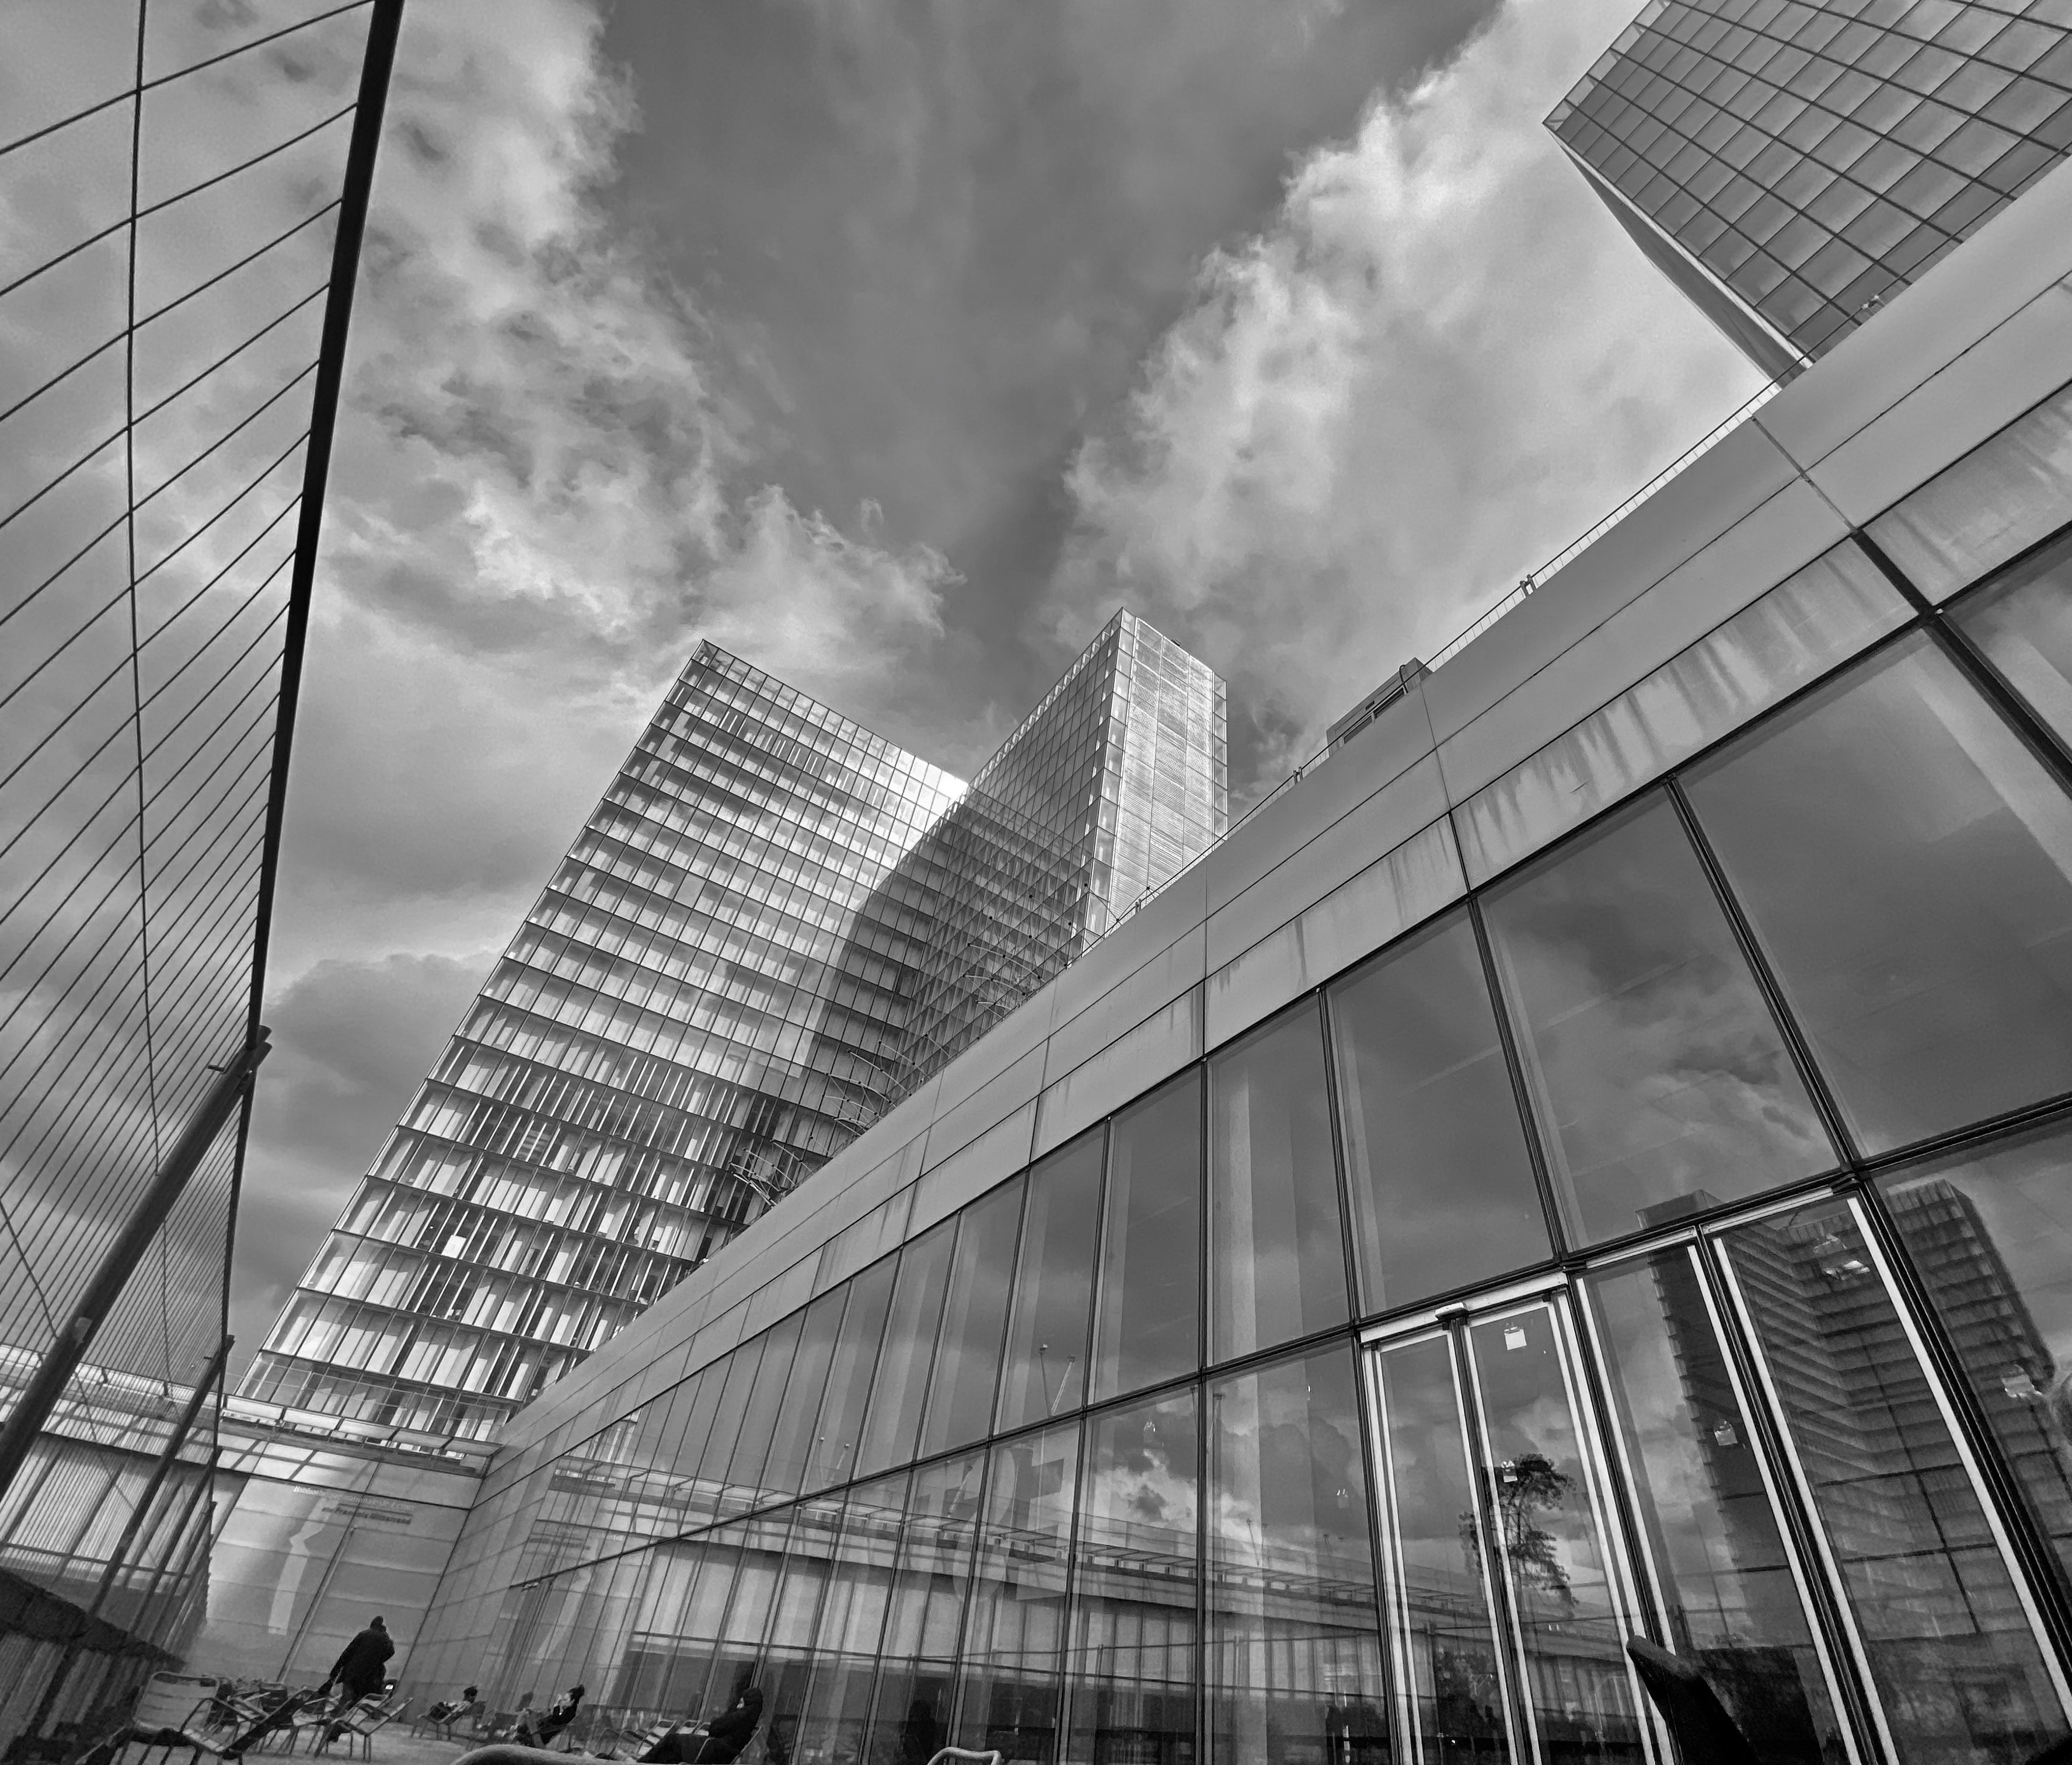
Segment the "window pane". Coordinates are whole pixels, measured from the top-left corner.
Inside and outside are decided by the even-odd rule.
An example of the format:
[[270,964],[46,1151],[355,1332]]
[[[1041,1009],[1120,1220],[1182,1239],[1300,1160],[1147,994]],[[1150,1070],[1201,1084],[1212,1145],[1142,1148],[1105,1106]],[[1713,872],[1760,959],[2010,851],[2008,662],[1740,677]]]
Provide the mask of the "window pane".
[[1684,1245],[1591,1278],[1588,1290],[1605,1356],[1610,1401],[1631,1479],[1635,1508],[1662,1591],[1670,1648],[1696,1665],[1720,1697],[1760,1757],[1782,1765],[1819,1765],[1848,1756],[1834,1701],[1757,1454],[1759,1448],[1741,1405],[1706,1304],[1693,1249]]
[[765,1752],[771,1760],[861,1759],[908,1479],[904,1472],[853,1489],[842,1510],[840,1535],[826,1573],[826,1590],[812,1634],[810,1689],[804,1694],[795,1746],[771,1724]]
[[1869,533],[1930,599],[1939,602],[2045,537],[2062,524],[2072,499],[2072,389],[2066,389],[1973,451],[1872,524]]
[[759,1483],[768,1497],[798,1493],[814,1439],[815,1426],[839,1336],[848,1290],[845,1286],[824,1294],[806,1308],[788,1382],[775,1416],[770,1446]]
[[643,1587],[635,1615],[617,1701],[629,1705],[680,1713],[698,1707],[736,1561],[735,1553],[717,1541],[657,1547],[655,1569]]
[[925,1765],[948,1736],[956,1654],[970,1583],[972,1552],[977,1529],[984,1454],[976,1452],[931,1464],[915,1472],[906,1504],[890,1603],[868,1750],[872,1765]]
[[771,1515],[741,1522],[731,1533],[740,1545],[739,1561],[717,1642],[712,1672],[704,1694],[708,1706],[715,1712],[730,1702],[736,1686],[756,1679],[772,1614],[791,1516],[790,1510],[780,1510]]
[[960,1746],[1001,1751],[1006,1761],[1050,1762],[1056,1756],[1059,1687],[1072,1512],[1077,1483],[1079,1424],[1076,1421],[995,1445],[990,1454],[983,1520],[976,1549],[969,1618],[964,1644],[956,1727]]
[[1906,1765],[1968,1765],[1977,1759],[2025,1759],[2065,1730],[2040,1651],[1972,1483],[1847,1203],[1828,1201],[1738,1228],[1725,1240],[1774,1395],[1870,1658],[1873,1679]]
[[2072,1088],[2072,809],[2052,777],[1929,640],[1917,633],[1693,773],[1691,798],[1852,1126],[1866,1147],[1883,1150]]
[[1324,1329],[1349,1317],[1343,1240],[1325,1084],[1320,1016],[1314,1001],[1296,1008],[1210,1062],[1211,1360],[1218,1362]]
[[1547,1258],[1552,1253],[1519,1115],[1473,928],[1464,911],[1409,940],[1333,988],[1329,996],[1363,1314],[1398,1306]]
[[713,1438],[717,1414],[735,1356],[728,1356],[709,1364],[698,1376],[697,1388],[680,1423],[676,1424],[675,1468],[679,1475],[679,1493],[683,1504],[681,1527],[687,1528],[704,1524],[715,1516],[717,1508],[717,1475],[701,1466]]
[[996,1428],[1005,1432],[1078,1408],[1083,1397],[1096,1232],[1099,1220],[1104,1136],[1096,1129],[1042,1161],[1030,1170]]
[[2039,717],[2062,739],[2072,743],[2072,538],[2068,538],[2027,563],[2009,578],[1963,603],[1953,616]]
[[1479,884],[1610,807],[1867,647],[1876,637],[1906,622],[1910,605],[1856,543],[1846,541],[1806,566],[1626,691],[1479,792],[1455,811],[1469,876]]
[[848,1302],[827,1380],[802,1488],[821,1488],[856,1475],[856,1448],[870,1390],[870,1380],[885,1330],[896,1270],[895,1259],[886,1257],[849,1282]]
[[750,1391],[727,1472],[727,1487],[722,1496],[722,1510],[738,1512],[759,1498],[763,1490],[762,1475],[782,1407],[785,1389],[801,1333],[804,1313],[796,1313],[764,1333],[763,1355]]
[[1389,1734],[1363,1464],[1350,1351],[1342,1346],[1211,1384],[1209,1394],[1209,1571],[1207,1659],[1210,1750],[1215,1765],[1313,1765],[1321,1739],[1332,1760],[1360,1765],[1388,1758]]
[[1657,794],[1490,895],[1486,915],[1566,1226],[1581,1240],[1603,1239],[1705,1205],[1814,1175],[1835,1162],[1823,1132],[1733,932],[1670,803]]
[[[837,1574],[844,1505],[839,1498],[824,1498],[800,1504],[792,1511],[785,1557],[772,1600],[767,1644],[754,1677],[764,1698],[762,1731],[771,1759],[787,1759],[796,1751],[801,1714],[816,1660],[819,1623],[832,1575]],[[715,1701],[733,1691],[730,1685],[712,1689]]]
[[2062,1129],[2022,1137],[1980,1158],[1946,1162],[1883,1179],[1881,1190],[1927,1292],[1965,1368],[1980,1405],[2069,1575],[2072,1571],[2072,1137]]
[[724,1376],[699,1463],[699,1481],[709,1492],[711,1508],[717,1513],[722,1504],[730,1463],[767,1339],[766,1335],[755,1337],[734,1348],[718,1366]]
[[1092,1397],[1098,1401],[1194,1371],[1199,1365],[1200,1212],[1202,1177],[1200,1076],[1196,1068],[1116,1117],[1111,1127],[1101,1249]]
[[1495,1630],[1474,1520],[1479,1502],[1461,1419],[1459,1393],[1449,1343],[1444,1337],[1428,1337],[1384,1349],[1375,1356],[1385,1450],[1382,1469],[1396,1570],[1388,1588],[1394,1633],[1404,1639],[1409,1656],[1397,1667],[1418,1745],[1417,1758],[1430,1765],[1456,1760],[1506,1765],[1511,1757]]
[[1003,1333],[1025,1179],[1018,1176],[968,1206],[961,1214],[920,1448],[924,1457],[984,1438],[993,1415]]
[[1149,1765],[1192,1765],[1194,1753],[1197,1558],[1197,1467],[1199,1442],[1195,1390],[1088,1419],[1075,1565],[1070,1656],[1071,1717],[1065,1758],[1076,1763],[1128,1759]]
[[899,1256],[898,1276],[859,1456],[858,1471],[868,1475],[912,1458],[946,1290],[958,1221],[954,1218],[943,1221],[906,1245]]

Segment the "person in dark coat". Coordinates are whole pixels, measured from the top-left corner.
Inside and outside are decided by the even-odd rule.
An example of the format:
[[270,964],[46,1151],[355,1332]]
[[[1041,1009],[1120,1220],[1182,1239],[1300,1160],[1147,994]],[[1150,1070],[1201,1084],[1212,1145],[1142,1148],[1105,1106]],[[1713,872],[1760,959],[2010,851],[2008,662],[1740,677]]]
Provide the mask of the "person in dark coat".
[[726,1711],[703,1729],[681,1726],[672,1730],[639,1755],[643,1765],[731,1765],[750,1742],[760,1723],[764,1701],[761,1689],[745,1681],[737,1685],[734,1698]]
[[518,1739],[524,1744],[542,1746],[564,1731],[574,1720],[586,1693],[586,1687],[578,1683],[553,1703],[545,1712],[535,1717],[529,1710],[521,1714],[518,1726]]
[[355,1635],[340,1654],[320,1690],[335,1686],[346,1702],[356,1701],[380,1689],[384,1681],[384,1667],[394,1653],[394,1646],[381,1616],[376,1615],[367,1627]]
[[[337,1688],[340,1714],[362,1699],[382,1689],[384,1680],[384,1668],[394,1652],[394,1645],[385,1628],[384,1619],[377,1614],[368,1627],[349,1640],[319,1691]],[[343,1732],[343,1724],[334,1721],[329,1728],[328,1738],[334,1742]]]

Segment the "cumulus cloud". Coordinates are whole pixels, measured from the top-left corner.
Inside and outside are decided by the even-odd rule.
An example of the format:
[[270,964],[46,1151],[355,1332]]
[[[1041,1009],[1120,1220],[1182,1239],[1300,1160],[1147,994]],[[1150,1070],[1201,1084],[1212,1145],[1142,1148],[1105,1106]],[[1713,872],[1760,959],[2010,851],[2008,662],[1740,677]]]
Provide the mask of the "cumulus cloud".
[[1255,781],[1313,750],[1327,720],[1411,656],[1431,653],[1445,638],[1754,389],[1757,377],[1699,316],[1669,295],[1547,138],[1540,117],[1630,14],[1629,0],[1514,0],[1450,60],[1402,97],[1378,97],[1351,139],[1314,154],[1293,175],[1272,225],[1206,263],[1188,310],[1163,337],[1119,419],[1082,446],[1067,474],[1076,526],[1039,617],[1075,637],[1124,600],[1223,671],[1251,730]]
[[259,1091],[237,1302],[247,1353],[450,1027],[698,636],[708,635],[810,689],[870,704],[942,637],[942,603],[957,580],[939,553],[883,542],[865,508],[847,521],[796,506],[760,473],[767,446],[738,394],[763,369],[701,313],[637,232],[611,224],[601,194],[637,113],[625,76],[601,55],[597,9],[578,0],[446,0],[407,12],[368,223],[325,526],[291,792],[268,1015],[283,1039]]

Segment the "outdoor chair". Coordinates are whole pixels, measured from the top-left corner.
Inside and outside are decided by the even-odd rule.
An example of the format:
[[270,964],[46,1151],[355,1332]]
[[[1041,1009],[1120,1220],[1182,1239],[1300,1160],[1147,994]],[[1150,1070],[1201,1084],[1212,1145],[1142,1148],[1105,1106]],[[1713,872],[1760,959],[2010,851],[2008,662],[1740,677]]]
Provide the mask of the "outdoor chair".
[[[336,1738],[343,1744],[348,1758],[356,1751],[360,1758],[371,1762],[372,1738],[383,1728],[405,1715],[409,1701],[393,1707],[368,1698],[333,1719],[331,1725],[342,1730]],[[326,1751],[333,1743],[329,1726],[312,1751]]]

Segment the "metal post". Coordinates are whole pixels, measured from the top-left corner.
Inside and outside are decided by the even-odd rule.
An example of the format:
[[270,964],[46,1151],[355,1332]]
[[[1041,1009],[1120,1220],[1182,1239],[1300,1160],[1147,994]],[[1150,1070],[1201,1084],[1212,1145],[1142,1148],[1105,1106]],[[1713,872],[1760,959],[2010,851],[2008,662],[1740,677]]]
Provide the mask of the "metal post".
[[138,1611],[138,1622],[130,1628],[139,1640],[149,1643],[154,1640],[149,1631],[157,1627],[157,1620],[147,1627],[145,1619],[153,1602],[158,1599],[160,1586],[183,1538],[187,1540],[174,1586],[177,1590],[196,1553],[197,1547],[210,1541],[213,1525],[205,1524],[187,1538],[189,1528],[202,1497],[213,1490],[217,1466],[217,1455],[212,1453],[207,1464],[198,1468],[200,1471],[167,1543],[165,1557],[153,1574]]
[[220,1376],[233,1339],[226,1336],[215,1352],[197,1383],[187,1406],[164,1448],[121,1537],[109,1557],[86,1614],[88,1619],[98,1615],[166,1476],[194,1425],[211,1388]]
[[121,1229],[0,1430],[0,1496],[6,1493],[96,1333],[116,1302],[147,1247],[163,1224],[201,1160],[215,1142],[269,1049],[268,1032],[262,1027],[220,1072]]

